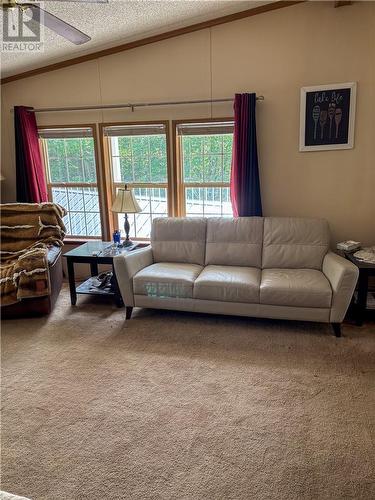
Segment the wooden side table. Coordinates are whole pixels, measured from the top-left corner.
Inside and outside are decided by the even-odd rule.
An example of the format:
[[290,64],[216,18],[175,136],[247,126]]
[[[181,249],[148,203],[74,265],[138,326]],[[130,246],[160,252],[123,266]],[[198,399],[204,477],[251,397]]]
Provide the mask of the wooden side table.
[[[357,296],[354,302],[356,323],[358,326],[362,326],[367,311],[370,310],[367,306],[367,300],[369,288],[369,280],[370,276],[375,276],[375,264],[367,263],[359,260],[354,257],[353,253],[348,252],[344,252],[344,256],[354,264],[358,267],[359,271],[358,286]],[[375,311],[372,308],[371,311]]]
[[[119,288],[113,265],[113,258],[117,255],[131,251],[135,247],[122,247],[112,248],[112,242],[104,242],[94,240],[83,244],[63,255],[67,261],[68,274],[71,302],[72,306],[76,305],[77,299],[77,295],[82,294],[108,296],[113,297],[117,307],[123,307],[124,305],[122,297]],[[98,268],[99,264],[108,264],[112,266],[113,277],[111,281],[111,285],[110,289],[102,289],[97,287],[93,287],[93,278],[98,275]],[[90,264],[91,277],[86,280],[77,286],[75,280],[74,263],[86,263]],[[136,248],[147,246],[147,244],[138,244]]]

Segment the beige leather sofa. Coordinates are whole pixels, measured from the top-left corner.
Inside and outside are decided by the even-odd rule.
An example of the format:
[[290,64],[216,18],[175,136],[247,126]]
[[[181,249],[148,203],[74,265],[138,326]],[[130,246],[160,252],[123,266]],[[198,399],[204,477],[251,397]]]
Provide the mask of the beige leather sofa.
[[114,260],[115,271],[126,308],[126,318],[130,319],[133,307],[158,308],[209,313],[332,323],[336,337],[341,335],[341,325],[350,302],[358,277],[358,269],[352,263],[329,251],[329,229],[326,220],[307,218],[248,217],[244,218],[159,218],[154,220],[150,247],[124,255],[117,256]]

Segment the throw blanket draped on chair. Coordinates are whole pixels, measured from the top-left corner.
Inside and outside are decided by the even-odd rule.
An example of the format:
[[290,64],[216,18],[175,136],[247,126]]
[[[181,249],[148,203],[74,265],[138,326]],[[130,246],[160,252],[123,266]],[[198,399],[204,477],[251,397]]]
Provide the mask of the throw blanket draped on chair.
[[37,297],[49,295],[50,289],[47,254],[48,248],[53,245],[62,246],[66,230],[62,219],[66,214],[66,210],[60,206],[52,203],[29,204],[25,203],[5,204],[0,206],[1,214],[1,263],[0,267],[1,301],[2,305],[9,305],[25,298]]

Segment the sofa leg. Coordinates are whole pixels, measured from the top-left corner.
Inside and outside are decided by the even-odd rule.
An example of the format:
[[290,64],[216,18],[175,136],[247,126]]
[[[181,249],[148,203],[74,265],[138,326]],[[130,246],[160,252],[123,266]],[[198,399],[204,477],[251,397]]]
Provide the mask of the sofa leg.
[[332,323],[332,327],[335,335],[337,337],[341,337],[341,323]]
[[129,320],[131,319],[133,307],[127,306],[126,307],[126,319]]

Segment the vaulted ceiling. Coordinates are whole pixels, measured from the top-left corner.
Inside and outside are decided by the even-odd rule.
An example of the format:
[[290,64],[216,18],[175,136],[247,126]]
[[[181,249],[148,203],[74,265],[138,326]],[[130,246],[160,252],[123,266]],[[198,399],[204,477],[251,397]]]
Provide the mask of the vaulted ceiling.
[[48,29],[44,29],[44,50],[39,52],[1,52],[1,73],[3,78],[22,72],[75,57],[88,54],[96,51],[141,38],[215,18],[221,16],[260,6],[272,2],[266,1],[206,0],[150,0],[111,0],[107,3],[81,3],[73,1],[56,1],[48,0],[40,4],[44,9],[67,22],[90,36],[92,40],[82,45],[75,45]]

